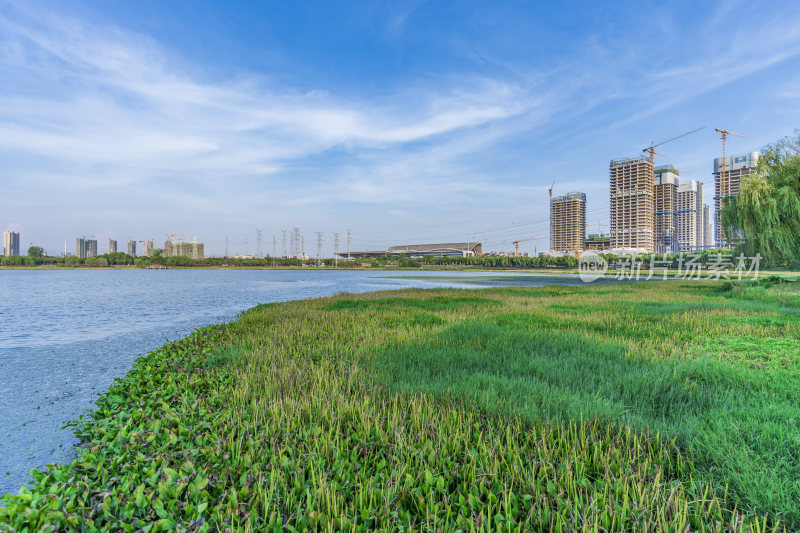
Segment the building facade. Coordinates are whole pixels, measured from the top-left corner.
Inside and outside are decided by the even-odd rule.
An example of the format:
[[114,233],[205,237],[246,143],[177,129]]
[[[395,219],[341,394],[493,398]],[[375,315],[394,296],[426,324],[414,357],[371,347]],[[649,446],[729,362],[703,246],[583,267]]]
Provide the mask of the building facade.
[[703,240],[703,245],[704,249],[709,249],[713,248],[714,242],[714,238],[711,219],[711,209],[709,205],[705,204],[703,207],[704,229]]
[[111,253],[116,253],[117,251],[117,241],[110,238],[108,240],[108,252]]
[[3,234],[3,252],[5,256],[16,255],[20,255],[20,237],[19,232],[5,231]]
[[715,219],[714,224],[715,236],[714,240],[719,248],[734,245],[740,240],[735,237],[729,238],[725,233],[720,223],[720,213],[726,197],[739,195],[741,181],[743,177],[756,171],[760,155],[758,151],[727,156],[725,160],[725,165],[723,170],[723,158],[714,158],[713,170],[715,181],[715,192],[714,196],[715,206]]
[[550,251],[563,252],[583,249],[585,244],[586,220],[586,195],[581,192],[572,192],[552,198],[550,205]]
[[81,258],[97,257],[97,239],[88,239],[84,237],[76,238],[76,255]]
[[703,206],[703,184],[697,180],[688,180],[678,184],[676,199],[676,211],[675,215],[676,227],[677,252],[691,252],[703,249],[705,240],[704,235],[705,228]]
[[659,166],[654,171],[654,229],[655,233],[654,248],[654,253],[675,253],[678,247],[676,233],[676,204],[679,179],[679,171],[671,166]]
[[127,242],[127,254],[131,256],[132,257],[136,257],[136,241],[132,239],[128,239]]
[[636,249],[652,253],[654,237],[654,205],[653,168],[649,160],[643,156],[635,158],[625,157],[610,161],[610,221],[611,247],[617,249]]
[[187,242],[179,241],[178,242],[167,240],[164,245],[164,257],[179,256],[184,256],[196,259],[204,259],[204,243]]

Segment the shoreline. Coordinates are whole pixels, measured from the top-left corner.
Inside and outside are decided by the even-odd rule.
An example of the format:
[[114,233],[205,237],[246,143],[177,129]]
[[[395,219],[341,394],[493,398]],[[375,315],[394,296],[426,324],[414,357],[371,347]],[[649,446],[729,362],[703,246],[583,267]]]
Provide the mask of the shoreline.
[[[104,267],[39,265],[40,266],[0,266],[0,271],[88,271],[147,270],[176,270],[185,271],[200,270],[237,271],[241,270],[252,271],[287,271],[320,272],[331,271],[344,272],[348,271],[361,272],[457,272],[525,274],[540,274],[556,276],[566,275],[579,276],[578,269],[499,267],[441,266],[421,267],[345,267],[289,266],[272,267],[268,266],[193,266],[189,267],[179,266],[151,269],[129,265],[116,265]],[[759,280],[771,276],[800,280],[800,271],[784,270],[765,270],[758,273]],[[735,275],[728,278],[718,278],[706,276],[698,279],[712,281],[736,281]],[[618,272],[610,268],[603,276],[603,279],[616,279]],[[682,279],[677,270],[669,270],[666,279]],[[645,281],[648,271],[642,270],[638,281]],[[652,275],[654,281],[663,278],[663,272]],[[752,275],[743,276],[743,280],[752,280]]]
[[[229,323],[206,327],[137,359],[130,371],[103,394],[78,434],[87,442],[74,462],[37,475],[37,486],[4,500],[8,508],[0,508],[0,525],[27,510],[43,518],[47,509],[76,496],[85,503],[73,508],[75,524],[66,512],[66,522],[74,526],[82,520],[77,510],[94,508],[93,515],[119,527],[110,514],[137,526],[158,521],[165,527],[204,519],[206,524],[222,524],[227,517],[232,527],[282,525],[318,527],[328,524],[374,527],[385,522],[370,522],[349,511],[337,517],[324,502],[315,500],[313,512],[293,515],[259,490],[272,480],[303,474],[304,482],[328,494],[315,464],[326,461],[313,444],[336,430],[333,421],[349,419],[346,412],[363,413],[352,421],[365,438],[383,424],[392,425],[390,412],[409,412],[400,428],[429,419],[433,425],[422,435],[436,440],[441,430],[457,441],[468,437],[456,430],[466,421],[487,426],[489,438],[504,442],[512,457],[516,448],[503,440],[503,431],[532,432],[529,453],[544,453],[536,444],[550,432],[567,437],[575,432],[592,442],[596,438],[624,454],[632,453],[630,432],[604,434],[603,426],[591,421],[565,426],[526,422],[498,411],[493,415],[481,414],[468,404],[409,394],[375,377],[382,374],[358,347],[360,342],[368,346],[377,332],[400,341],[398,348],[459,324],[466,318],[494,312],[496,300],[513,296],[559,302],[562,295],[577,294],[588,299],[618,290],[622,299],[631,291],[646,295],[650,289],[639,283],[621,288],[602,286],[475,289],[409,289],[337,296],[256,306]],[[726,512],[724,502],[713,498],[699,505],[682,484],[676,496],[694,517]],[[669,477],[649,488],[654,504],[645,514],[673,519],[661,490],[667,490]],[[638,483],[634,469],[643,467],[638,454],[623,455],[630,466],[617,465],[610,456],[598,468],[622,468],[627,473],[613,483]],[[257,394],[262,386],[281,395],[260,407],[232,400],[237,395]],[[648,453],[664,454],[683,465],[682,453],[657,439],[648,443]],[[426,473],[411,485],[438,503],[437,480],[429,486]],[[254,468],[259,456],[241,450],[260,449],[260,442],[277,442],[259,468]],[[467,497],[463,508],[453,504],[456,518],[469,509],[485,512],[490,502],[480,497],[476,508]],[[260,328],[293,324],[283,339],[272,338]],[[394,504],[410,520],[424,510],[406,506],[399,492]],[[266,508],[262,522],[237,510],[244,505]],[[382,472],[379,459],[367,454],[365,468],[371,476]],[[427,463],[401,452],[400,464],[424,469]],[[509,472],[501,477],[514,494],[523,492]],[[273,486],[294,506],[291,484]],[[349,432],[338,436],[357,449],[365,444]],[[124,455],[133,471],[126,474],[112,465]],[[230,469],[256,475],[239,478],[221,475]],[[440,447],[443,457],[455,460],[445,440]],[[264,415],[269,423],[260,430],[253,423]],[[332,394],[344,402],[334,409],[329,403]],[[286,356],[297,358],[290,368],[281,363]],[[379,417],[364,427],[366,412]],[[249,431],[267,431],[255,441]],[[680,288],[653,289],[670,295]],[[303,413],[312,418],[302,424],[297,417]],[[465,485],[483,486],[477,477]],[[350,316],[359,317],[367,323],[351,322]],[[57,496],[51,501],[43,496],[52,491]]]

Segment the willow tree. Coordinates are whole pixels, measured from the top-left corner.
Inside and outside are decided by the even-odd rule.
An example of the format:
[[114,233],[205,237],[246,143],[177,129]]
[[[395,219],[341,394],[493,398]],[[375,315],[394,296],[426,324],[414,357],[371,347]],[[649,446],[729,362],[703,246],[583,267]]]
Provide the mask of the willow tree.
[[757,172],[741,179],[739,196],[725,198],[722,213],[722,222],[728,235],[741,235],[744,239],[742,252],[752,256],[759,252],[766,263],[775,265],[800,263],[800,132],[796,131],[794,136],[785,138],[772,145],[767,146],[759,161]]

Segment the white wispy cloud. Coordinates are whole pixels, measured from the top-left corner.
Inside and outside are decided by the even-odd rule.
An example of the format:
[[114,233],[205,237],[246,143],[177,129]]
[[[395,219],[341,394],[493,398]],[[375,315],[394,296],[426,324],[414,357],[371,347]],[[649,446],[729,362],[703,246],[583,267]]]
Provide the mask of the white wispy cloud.
[[[156,44],[146,37],[114,29],[101,29],[60,17],[45,17],[21,22],[2,15],[0,23],[3,39],[0,60],[7,71],[22,71],[42,82],[42,93],[33,96],[9,94],[0,97],[0,147],[34,153],[49,158],[86,166],[99,165],[135,166],[145,171],[157,170],[218,172],[229,175],[258,175],[278,172],[282,162],[338,147],[381,147],[416,142],[526,112],[527,108],[518,86],[476,78],[440,92],[415,94],[402,105],[370,101],[344,101],[325,92],[273,87],[255,74],[224,82],[193,79],[167,60]],[[54,92],[43,90],[54,82],[60,90]]]

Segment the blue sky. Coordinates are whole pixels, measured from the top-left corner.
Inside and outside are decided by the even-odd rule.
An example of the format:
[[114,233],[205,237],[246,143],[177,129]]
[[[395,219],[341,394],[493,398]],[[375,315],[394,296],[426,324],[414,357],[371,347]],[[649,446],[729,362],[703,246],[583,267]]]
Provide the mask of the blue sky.
[[316,231],[325,232],[326,254],[332,252],[333,232],[353,231],[353,249],[380,249],[393,244],[480,239],[489,250],[511,250],[514,238],[538,237],[520,247],[529,251],[548,248],[547,188],[555,181],[554,195],[578,189],[587,193],[589,230],[607,228],[609,159],[638,155],[646,145],[705,125],[705,130],[661,147],[658,164],[672,164],[706,185],[706,202],[711,204],[712,162],[721,149],[715,126],[745,134],[728,142],[731,153],[755,150],[800,128],[800,4],[789,2],[365,2],[56,1],[22,2],[0,0],[0,226],[21,231],[23,248],[33,241],[56,253],[80,235],[96,235],[102,253],[107,237],[163,240],[168,232],[205,241],[207,253],[222,254],[228,236],[230,252],[255,252],[255,227],[264,229],[263,253],[271,253],[274,234],[281,252],[281,230],[299,226],[313,255]]

